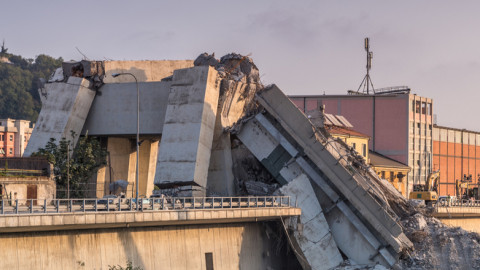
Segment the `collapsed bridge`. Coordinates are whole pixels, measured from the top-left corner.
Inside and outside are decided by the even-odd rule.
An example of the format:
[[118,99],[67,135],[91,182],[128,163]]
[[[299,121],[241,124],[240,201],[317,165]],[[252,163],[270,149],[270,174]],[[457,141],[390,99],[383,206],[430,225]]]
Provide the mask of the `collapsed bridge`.
[[[392,205],[395,194],[342,142],[332,138],[324,128],[321,116],[315,124],[300,111],[276,85],[265,87],[261,84],[258,69],[250,58],[235,54],[226,55],[219,60],[208,54],[203,54],[194,61],[117,61],[86,61],[66,64],[54,74],[42,91],[42,110],[26,151],[27,155],[44,146],[50,138],[68,137],[71,132],[104,138],[109,155],[109,164],[98,172],[92,183],[96,186],[91,196],[100,197],[109,193],[108,184],[122,178],[131,183],[126,190],[127,197],[133,193],[136,168],[132,165],[136,162],[134,138],[135,130],[135,87],[140,87],[140,138],[142,142],[139,153],[139,188],[142,195],[149,196],[155,184],[165,193],[175,196],[232,196],[245,193],[245,175],[254,182],[268,182],[266,193],[273,192],[291,196],[302,210],[302,215],[295,221],[284,225],[293,229],[290,244],[304,269],[326,269],[338,266],[346,259],[365,266],[379,264],[389,267],[393,266],[402,254],[413,246],[404,233],[395,210],[403,205]],[[260,165],[252,175],[241,168],[248,156],[253,156]],[[138,83],[126,78],[116,81],[111,74],[120,72],[133,74]],[[234,148],[240,144],[246,155],[238,155]]]

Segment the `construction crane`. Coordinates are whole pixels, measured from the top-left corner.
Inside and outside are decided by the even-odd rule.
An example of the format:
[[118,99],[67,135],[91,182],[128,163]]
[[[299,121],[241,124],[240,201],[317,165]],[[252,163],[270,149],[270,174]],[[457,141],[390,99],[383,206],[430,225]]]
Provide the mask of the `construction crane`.
[[437,190],[438,185],[438,181],[440,174],[439,170],[438,169],[437,171],[430,173],[425,184],[426,185],[414,185],[414,190],[410,194],[408,199],[424,200],[427,204],[432,202],[437,201],[438,197]]

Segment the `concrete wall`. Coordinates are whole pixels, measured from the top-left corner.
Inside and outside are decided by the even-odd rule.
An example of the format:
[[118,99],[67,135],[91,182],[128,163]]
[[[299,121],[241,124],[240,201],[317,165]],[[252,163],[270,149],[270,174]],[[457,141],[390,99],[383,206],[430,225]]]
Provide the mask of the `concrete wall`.
[[241,223],[233,224],[174,226],[135,228],[100,229],[79,231],[62,231],[27,233],[7,234],[0,235],[0,244],[3,248],[0,257],[0,269],[109,269],[109,265],[121,265],[125,267],[127,261],[131,261],[134,265],[146,270],[151,269],[206,269],[206,253],[211,253],[213,260],[213,269],[270,269],[300,269],[292,254],[288,254],[283,250],[277,251],[274,245],[276,239],[273,235],[268,238],[261,223]]
[[439,218],[442,222],[443,223],[449,226],[454,227],[460,227],[465,230],[468,231],[473,232],[480,233],[480,225],[479,227],[480,222],[480,218]]
[[139,82],[159,81],[164,78],[173,75],[173,71],[177,69],[188,68],[193,67],[193,60],[156,60],[152,61],[104,61],[105,73],[104,83],[134,82],[133,76],[125,75],[114,78],[110,75],[114,73],[128,72],[134,74]]
[[[21,200],[28,199],[50,200],[55,198],[56,190],[56,185],[53,179],[51,179],[48,177],[43,176],[41,177],[0,177],[0,185],[2,185],[1,192],[2,198],[5,199],[10,198],[10,194],[13,200],[17,199]],[[37,194],[36,198],[27,196],[27,186],[31,186],[35,188]],[[20,203],[24,204],[25,200]]]
[[[136,134],[137,128],[137,91],[135,83],[113,83],[104,85],[99,89],[100,94],[96,96],[93,102],[82,132],[84,134],[88,131],[88,135],[113,135]],[[140,134],[161,134],[162,132],[171,84],[171,82],[146,82],[138,84],[140,95]],[[120,76],[119,78],[128,76]]]

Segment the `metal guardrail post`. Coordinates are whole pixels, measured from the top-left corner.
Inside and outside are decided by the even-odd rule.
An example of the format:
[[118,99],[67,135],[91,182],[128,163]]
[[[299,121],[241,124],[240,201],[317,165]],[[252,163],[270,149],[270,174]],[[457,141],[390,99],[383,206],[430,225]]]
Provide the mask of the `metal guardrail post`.
[[105,210],[109,211],[110,200],[111,199],[107,198],[106,207],[107,209]]
[[30,199],[29,212],[32,213],[33,213],[33,199]]
[[164,205],[165,207],[165,197],[163,197],[161,203],[161,209],[164,210],[165,209]]
[[16,199],[15,202],[15,214],[18,214],[18,199]]
[[45,198],[44,201],[43,207],[44,213],[47,213],[47,201]]
[[56,212],[59,213],[59,207],[60,207],[59,203],[59,199],[56,199]]
[[97,212],[98,208],[97,205],[98,207],[98,200],[96,197],[94,205],[95,212]]
[[82,202],[82,209],[84,213],[86,211],[85,206],[85,199],[83,199]]

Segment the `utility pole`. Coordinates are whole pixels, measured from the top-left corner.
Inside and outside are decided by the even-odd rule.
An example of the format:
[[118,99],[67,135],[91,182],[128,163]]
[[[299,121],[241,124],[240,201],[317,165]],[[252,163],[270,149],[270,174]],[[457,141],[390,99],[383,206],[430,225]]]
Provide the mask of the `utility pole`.
[[70,199],[69,188],[69,169],[70,165],[69,150],[69,144],[70,144],[68,141],[67,146],[67,199]]

